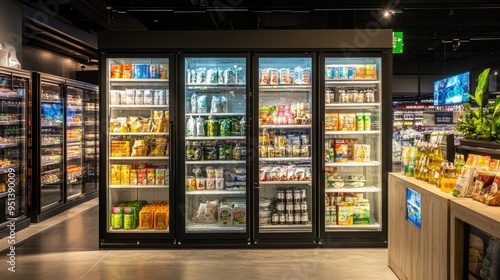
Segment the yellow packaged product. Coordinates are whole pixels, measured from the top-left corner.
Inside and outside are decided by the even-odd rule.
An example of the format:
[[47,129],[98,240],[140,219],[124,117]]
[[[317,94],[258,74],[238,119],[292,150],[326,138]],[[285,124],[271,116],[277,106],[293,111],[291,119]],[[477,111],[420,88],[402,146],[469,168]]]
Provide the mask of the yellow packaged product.
[[111,165],[110,180],[110,185],[120,185],[121,183],[121,165]]
[[344,226],[353,225],[353,206],[352,206],[347,203],[343,203],[338,205],[338,225]]
[[165,125],[164,120],[165,122],[164,116],[164,112],[162,111],[153,111],[151,126],[151,132],[164,132],[164,127]]
[[363,161],[366,162],[370,162],[371,154],[371,146],[368,144],[363,144]]
[[155,179],[156,185],[165,185],[166,183],[166,169],[162,168],[157,168],[155,173],[156,177]]
[[138,185],[138,170],[136,169],[131,169],[130,172],[130,185]]
[[128,124],[130,132],[135,133],[142,132],[143,130],[143,125],[141,119],[138,117],[129,117],[128,122]]
[[130,185],[130,172],[131,166],[129,165],[121,165],[121,173],[120,184],[123,185]]
[[161,209],[161,210],[156,211],[154,217],[154,229],[157,230],[166,230],[168,227],[168,223],[169,219],[168,218],[168,214],[166,210],[165,209]]
[[355,131],[356,129],[356,118],[355,113],[339,113],[339,130],[344,131]]
[[363,162],[364,160],[363,144],[355,144],[354,147],[354,161],[357,162]]
[[357,138],[349,138],[347,139],[346,139],[348,143],[348,160],[354,160],[355,158],[355,144],[359,143]]
[[335,131],[339,130],[339,124],[338,122],[339,118],[339,114],[337,113],[327,113],[329,114],[325,114],[325,130],[330,131]]
[[165,137],[158,137],[156,138],[155,139],[155,145],[151,150],[149,154],[149,156],[164,156],[166,153],[167,144],[168,139]]
[[148,168],[147,171],[147,184],[150,185],[155,185],[155,168]]
[[148,146],[148,141],[146,140],[141,140],[137,139],[139,140],[135,140],[134,145],[132,148],[132,157],[137,156],[147,156]]
[[139,229],[144,230],[149,230],[153,229],[153,214],[150,208],[146,206],[143,208],[142,208],[139,214]]

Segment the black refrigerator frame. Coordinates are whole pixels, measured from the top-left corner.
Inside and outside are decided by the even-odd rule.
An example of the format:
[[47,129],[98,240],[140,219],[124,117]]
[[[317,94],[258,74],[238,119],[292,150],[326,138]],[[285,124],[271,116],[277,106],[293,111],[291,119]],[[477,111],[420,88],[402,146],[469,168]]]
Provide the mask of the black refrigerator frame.
[[[253,226],[252,242],[256,245],[261,246],[314,246],[317,242],[317,213],[316,209],[317,201],[318,184],[317,177],[318,172],[317,165],[317,140],[318,124],[317,88],[318,82],[317,59],[318,57],[315,52],[310,52],[290,51],[285,49],[279,52],[272,50],[253,53],[253,60],[252,64],[253,70],[252,74],[254,78],[253,85],[254,96],[252,101],[253,109],[252,113],[253,119],[251,123],[252,127],[252,150],[255,156],[252,167],[252,188],[253,192],[252,196],[253,200],[252,208]],[[261,187],[259,185],[259,134],[259,98],[260,94],[259,89],[260,84],[259,77],[259,58],[311,58],[311,88],[312,123],[310,144],[312,143],[311,154],[312,179],[310,196],[312,200],[311,219],[311,232],[288,232],[266,233],[259,233],[259,191]]]
[[[27,83],[24,94],[24,98],[19,102],[24,102],[24,116],[21,116],[24,123],[24,132],[20,133],[24,136],[24,144],[19,146],[20,152],[25,154],[22,156],[24,159],[24,170],[22,179],[16,178],[15,196],[16,195],[15,201],[19,199],[19,201],[24,201],[24,207],[22,210],[21,205],[12,205],[12,200],[9,200],[8,183],[7,181],[1,183],[5,183],[6,189],[2,194],[0,199],[5,202],[0,203],[0,207],[3,207],[2,211],[5,211],[6,221],[0,224],[0,238],[10,235],[12,230],[17,231],[24,229],[30,225],[29,214],[29,195],[31,187],[29,176],[30,171],[28,163],[32,155],[31,151],[29,148],[29,136],[31,123],[29,120],[30,112],[29,101],[32,81],[31,77],[31,73],[27,71],[14,69],[5,67],[0,67],[0,75],[10,77],[11,81],[11,90],[15,90],[14,83],[14,79],[25,79]],[[23,214],[18,216],[9,215],[9,206],[14,206],[14,213]],[[10,227],[10,222],[14,222],[15,227]],[[7,177],[8,168],[1,168],[6,170],[6,179]],[[19,100],[19,98],[15,96],[14,100]],[[20,150],[24,146],[24,151]],[[24,185],[19,185],[21,181]],[[16,172],[20,171],[18,168]]]
[[[382,89],[379,94],[379,98],[381,106],[381,117],[380,121],[381,131],[381,192],[382,226],[380,231],[348,231],[326,232],[325,213],[325,163],[324,156],[321,157],[321,166],[319,176],[320,191],[318,193],[319,238],[321,246],[330,247],[387,247],[388,210],[387,206],[388,188],[388,173],[391,169],[392,159],[392,85],[391,81],[392,73],[392,57],[387,50],[382,49],[380,50],[370,50],[347,54],[340,52],[322,52],[319,56],[319,69],[324,71],[326,58],[381,58],[381,65],[382,69],[381,84]],[[325,75],[319,76],[319,83],[320,97],[318,101],[322,125],[321,134],[318,138],[319,154],[325,155],[325,144],[323,140],[325,135],[324,123],[325,109]]]
[[[98,91],[98,86],[44,73],[32,72],[32,79],[31,102],[31,123],[32,121],[30,142],[32,151],[32,157],[29,165],[31,169],[30,179],[31,181],[30,204],[29,205],[30,219],[32,223],[38,223],[84,202],[97,197],[98,193],[97,191],[87,194],[83,193],[77,198],[70,200],[67,199],[66,185],[67,183],[66,160],[66,127],[67,123],[66,116],[66,104],[67,86]],[[45,83],[60,87],[61,91],[61,104],[63,108],[63,120],[62,124],[63,130],[63,137],[61,161],[63,177],[61,183],[62,197],[61,201],[50,205],[43,209],[41,203],[42,196],[41,189],[41,142],[42,138],[41,127],[41,103],[42,83]]]
[[[246,126],[246,145],[247,149],[246,164],[247,181],[246,190],[246,233],[185,233],[185,209],[181,208],[185,206],[185,196],[186,192],[185,188],[178,192],[179,210],[182,215],[177,215],[178,229],[178,245],[230,246],[234,246],[238,247],[250,245],[251,239],[251,232],[252,218],[248,209],[251,205],[251,183],[250,168],[253,151],[250,140],[249,128],[252,109],[252,104],[248,105],[245,117],[247,121]],[[178,166],[177,165],[179,175],[177,185],[180,189],[186,176],[185,172],[186,152],[184,148],[186,142],[185,137],[186,133],[185,110],[184,101],[186,98],[186,81],[185,72],[186,74],[185,62],[186,58],[245,58],[246,62],[246,88],[247,100],[251,100],[252,96],[251,87],[252,83],[251,66],[252,63],[250,53],[244,52],[208,52],[182,52],[178,57],[178,71],[182,71],[185,74],[180,74],[178,82],[179,87],[178,120],[179,120],[178,127],[177,149],[176,154]]]
[[[99,61],[99,86],[100,90],[99,111],[99,118],[100,122],[99,131],[99,229],[99,248],[171,248],[177,243],[176,239],[177,235],[176,206],[176,192],[175,188],[178,184],[178,175],[172,167],[178,166],[176,152],[176,134],[178,130],[176,129],[177,121],[177,89],[176,85],[177,71],[177,64],[173,52],[151,52],[123,51],[124,50],[108,53],[101,51]],[[109,166],[107,165],[108,155],[108,136],[109,127],[108,112],[109,108],[108,99],[109,89],[107,83],[109,76],[107,65],[107,60],[115,58],[132,59],[168,59],[169,75],[169,126],[170,136],[169,147],[170,151],[169,186],[169,207],[170,221],[168,233],[160,232],[156,233],[152,232],[144,233],[116,233],[108,232],[107,224],[108,218],[108,188],[107,179],[110,173]]]

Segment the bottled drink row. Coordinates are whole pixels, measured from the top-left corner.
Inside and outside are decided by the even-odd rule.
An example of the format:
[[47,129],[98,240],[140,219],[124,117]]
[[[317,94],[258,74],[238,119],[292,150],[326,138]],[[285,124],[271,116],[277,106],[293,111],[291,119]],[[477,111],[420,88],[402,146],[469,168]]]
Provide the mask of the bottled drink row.
[[169,79],[169,68],[168,64],[118,64],[112,63],[110,69],[110,78],[117,79]]

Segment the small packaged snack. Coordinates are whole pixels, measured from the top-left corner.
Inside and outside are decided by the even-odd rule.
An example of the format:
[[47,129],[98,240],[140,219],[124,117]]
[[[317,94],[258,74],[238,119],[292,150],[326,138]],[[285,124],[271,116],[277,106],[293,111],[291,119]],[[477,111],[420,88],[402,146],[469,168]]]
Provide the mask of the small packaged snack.
[[126,95],[125,104],[122,105],[134,105],[135,103],[135,90],[133,89],[126,89]]
[[208,178],[215,179],[216,177],[216,173],[214,168],[210,166],[205,169],[207,177]]
[[221,101],[219,97],[215,96],[212,96],[211,107],[211,113],[221,113],[222,111],[221,105]]
[[228,101],[226,97],[224,96],[223,95],[220,99],[220,108],[221,108],[220,112],[223,113],[228,113]]
[[141,140],[137,139],[139,140],[135,140],[134,144],[132,148],[132,157],[137,156],[147,156],[148,147],[148,143],[147,140]]
[[288,68],[281,68],[280,73],[280,84],[287,85],[291,85],[292,83],[290,75],[290,69]]
[[366,162],[370,162],[371,154],[371,146],[368,144],[363,144],[363,161]]
[[153,90],[149,89],[145,89],[147,90],[144,90],[144,104],[147,105],[153,105],[154,103],[153,94]]
[[278,85],[279,83],[279,76],[280,78],[279,70],[274,68],[271,68],[270,77],[270,85]]
[[346,139],[335,139],[335,152],[334,159],[335,157],[335,162],[347,162],[348,158],[348,141],[347,143]]
[[191,96],[190,100],[191,108],[191,113],[197,113],[197,94],[195,93],[194,92]]
[[497,190],[499,190],[500,180],[500,176],[498,173],[495,177],[493,184],[492,184],[489,192],[484,202],[488,205],[491,206],[500,206],[500,192]]
[[144,103],[144,94],[146,92],[142,89],[136,89],[135,92],[135,99],[134,104],[137,105],[143,105]]
[[355,113],[339,113],[339,130],[344,131],[352,131],[356,130],[356,117]]
[[339,118],[339,114],[337,113],[328,113],[326,114],[325,115],[325,130],[330,131],[335,131],[339,130],[339,124],[338,122]]
[[354,144],[354,161],[357,162],[363,162],[364,160],[363,145],[361,144]]
[[207,113],[207,104],[206,97],[204,94],[203,96],[199,96],[197,99],[197,113]]

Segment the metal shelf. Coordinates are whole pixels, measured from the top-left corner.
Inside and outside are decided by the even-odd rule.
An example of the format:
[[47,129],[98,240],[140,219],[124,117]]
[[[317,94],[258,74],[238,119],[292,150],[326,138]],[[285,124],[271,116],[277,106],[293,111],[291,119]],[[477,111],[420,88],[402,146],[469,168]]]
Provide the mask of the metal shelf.
[[186,116],[210,116],[215,117],[232,116],[245,116],[246,114],[245,112],[241,112],[239,113],[186,113]]
[[299,161],[310,161],[313,159],[309,157],[282,157],[278,158],[276,157],[274,158],[259,158],[259,161],[268,162],[288,162],[292,161],[296,162]]
[[335,80],[326,80],[325,83],[328,84],[377,84],[381,82],[377,79],[337,79]]
[[53,161],[49,162],[46,162],[40,165],[42,166],[46,166],[58,164],[62,164],[62,161]]
[[43,183],[41,184],[42,188],[44,186],[50,186],[58,184],[61,184],[62,182],[61,180],[57,180],[59,181],[48,183]]
[[42,175],[44,175],[54,173],[60,172],[60,168],[55,168],[57,169],[53,169],[46,171],[39,173]]
[[129,157],[109,157],[110,160],[168,160],[169,158],[170,157],[162,156],[137,156],[133,157],[131,156]]
[[68,156],[67,159],[69,162],[71,160],[82,159],[82,155],[78,156]]
[[109,105],[109,108],[112,108],[126,110],[141,110],[160,109],[166,109],[170,106],[168,105]]
[[270,129],[303,129],[312,128],[312,125],[260,125],[259,128],[261,129],[265,128]]
[[225,136],[207,137],[198,137],[188,136],[190,137],[186,137],[185,140],[245,140],[246,138],[246,136]]
[[243,84],[186,84],[186,88],[189,89],[201,89],[201,90],[206,89],[210,89],[225,88],[223,89],[232,88],[243,88],[243,90],[246,86],[246,83],[241,83]]
[[21,123],[21,121],[0,121],[0,125],[17,125]]
[[63,127],[62,128],[62,123],[58,124],[54,124],[46,125],[41,125],[41,128],[58,128],[62,129]]
[[326,130],[325,135],[373,135],[380,134],[380,131],[376,130],[372,130],[368,131],[327,131]]
[[188,191],[187,190],[186,195],[245,195],[246,193],[246,191],[233,191],[215,190],[204,190],[202,191]]
[[259,225],[259,231],[262,233],[287,232],[311,232],[312,230],[312,224],[308,224],[304,225],[295,224],[293,225]]
[[0,149],[3,148],[7,148],[16,147],[20,144],[16,142],[17,143],[12,143],[0,144]]
[[259,185],[311,185],[312,183],[312,181],[259,181]]
[[217,232],[242,232],[242,233],[246,232],[246,226],[238,227],[240,226],[220,226],[217,224],[195,224],[191,223],[186,225],[186,232],[208,232],[212,233]]
[[347,167],[354,167],[375,166],[380,166],[380,162],[373,161],[367,162],[357,162],[350,161],[346,162],[341,162],[325,163],[325,166]]
[[331,104],[325,104],[325,108],[327,109],[338,108],[352,109],[369,108],[376,108],[381,107],[381,103],[335,103]]
[[212,160],[208,161],[185,161],[186,165],[203,164],[244,164],[247,162],[244,160],[239,160],[241,161],[233,160]]
[[144,78],[138,79],[130,79],[114,78],[110,78],[109,81],[112,82],[123,82],[127,83],[134,82],[147,82],[164,83],[169,82],[169,79],[142,79]]
[[81,122],[77,123],[67,123],[67,126],[72,127],[73,127],[83,126],[83,123]]
[[168,189],[169,187],[169,185],[109,185],[109,188],[112,189]]
[[327,193],[331,193],[350,192],[357,192],[355,193],[364,192],[378,192],[382,191],[378,188],[373,186],[373,187],[352,188],[325,188],[325,192]]
[[118,133],[109,133],[110,136],[140,136],[157,135],[169,135],[169,133],[167,132],[122,132]]
[[311,91],[312,89],[311,85],[309,84],[307,85],[259,85],[259,91]]
[[380,224],[379,224],[375,222],[373,224],[367,225],[328,225],[326,226],[326,230],[327,232],[336,231],[380,231],[382,230]]
[[108,232],[117,233],[155,233],[169,233],[169,229],[168,228],[165,230],[158,230],[152,229],[148,230],[132,229],[128,230],[122,229],[112,229],[110,228]]
[[62,100],[61,99],[55,100],[47,100],[49,99],[45,100],[43,99],[39,101],[42,103],[62,103]]

